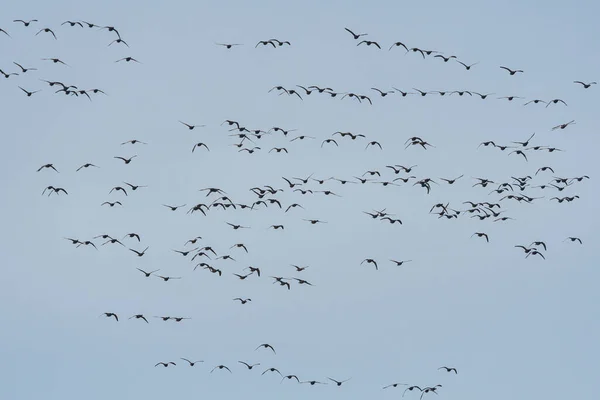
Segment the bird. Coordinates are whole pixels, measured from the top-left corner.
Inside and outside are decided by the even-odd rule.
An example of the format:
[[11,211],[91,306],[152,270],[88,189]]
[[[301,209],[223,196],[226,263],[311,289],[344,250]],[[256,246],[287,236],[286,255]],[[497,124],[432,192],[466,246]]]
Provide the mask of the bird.
[[372,46],[372,45],[377,47],[377,48],[381,49],[380,45],[377,42],[373,41],[363,40],[357,44],[357,46],[362,45],[360,44],[364,43],[368,46]]
[[200,363],[205,362],[201,360],[197,361],[193,361],[193,362],[186,358],[179,358],[189,363],[189,366],[192,367],[197,363]]
[[21,69],[22,73],[26,73],[28,71],[34,71],[38,69],[34,68],[26,68],[24,67],[20,64],[16,62],[14,62],[12,63],[16,65]]
[[582,240],[580,238],[576,237],[567,237],[564,241],[570,240],[568,241],[573,242],[577,241],[581,244],[582,244]]
[[142,141],[136,139],[132,139],[125,142],[121,143],[121,145],[130,144],[136,144],[138,143],[143,144],[147,144],[146,142],[142,142]]
[[204,143],[200,142],[195,144],[194,145],[191,151],[193,153],[196,148],[204,147],[209,151],[210,151],[209,147]]
[[525,71],[521,70],[517,69],[518,70],[513,70],[509,68],[504,66],[500,66],[500,68],[505,70],[508,71],[511,76],[516,74],[517,73],[522,73]]
[[[42,60],[47,61],[52,61],[54,64],[59,63],[60,63],[66,66],[70,66],[61,60],[57,58],[42,58]],[[62,88],[61,91],[65,91],[66,93],[67,88],[63,86],[63,90]]]
[[196,128],[197,127],[205,127],[205,125],[193,125],[186,123],[182,121],[179,121],[180,123],[184,125],[190,130],[192,130]]
[[125,57],[115,61],[115,63],[123,61],[127,62],[131,62],[132,61],[137,63],[141,63],[136,59],[135,58],[128,56],[130,57]]
[[272,367],[267,369],[260,375],[263,375],[267,373],[268,372],[277,372],[280,376],[284,377],[283,376],[277,368]]
[[43,32],[47,33],[51,33],[56,41],[57,38],[54,32],[49,28],[42,28],[44,29],[40,29],[35,35],[36,36]]
[[220,370],[225,369],[231,373],[232,373],[230,369],[227,366],[223,365],[218,365],[214,367],[210,372],[211,374],[214,370],[218,369]]
[[266,46],[270,44],[271,45],[275,48],[278,47],[272,41],[268,40],[262,40],[257,43],[255,47],[256,48],[260,45]]
[[58,173],[59,171],[56,169],[52,163],[48,163],[43,165],[37,169],[37,172],[39,172],[43,169],[51,169]]
[[136,155],[126,158],[118,156],[113,157],[113,158],[122,160],[125,164],[129,164],[132,160],[134,158],[138,156]]
[[132,316],[128,319],[136,318],[134,319],[141,319],[145,321],[147,323],[149,323],[146,318],[145,318],[143,314],[136,314]]
[[72,27],[78,25],[83,28],[83,24],[81,22],[77,21],[66,21],[62,23],[61,22],[61,26],[68,24]]
[[113,317],[114,317],[117,322],[119,321],[118,317],[116,313],[108,312],[106,312],[100,315],[101,316],[103,315],[108,318]]
[[135,268],[144,274],[146,278],[150,277],[153,273],[157,272],[161,269],[158,269],[148,272],[141,269],[139,268]]
[[470,237],[472,237],[476,235],[479,237],[484,237],[489,244],[489,238],[487,234],[482,232],[476,232]]
[[378,270],[378,266],[377,262],[373,259],[367,258],[368,259],[364,259],[361,263],[361,265],[366,262],[366,263],[374,265],[376,270]]
[[451,367],[441,366],[443,367],[439,367],[438,370],[443,369],[444,369],[448,372],[454,372],[456,374],[458,373],[456,368],[452,367]]
[[478,62],[468,65],[458,60],[456,60],[456,62],[462,65],[468,71],[474,66],[478,64],[480,62]]
[[405,263],[413,261],[411,260],[403,260],[399,261],[391,259],[390,261],[396,264],[396,266],[401,266]]
[[247,298],[243,299],[238,297],[233,299],[234,301],[238,301],[242,304],[245,304],[250,301],[252,300],[249,298]]
[[548,100],[546,107],[546,109],[549,105],[553,104],[556,104],[560,102],[566,106],[567,106],[567,103],[560,99],[553,99],[549,101]]
[[185,204],[177,206],[168,205],[164,204],[162,204],[163,206],[168,208],[172,211],[176,211],[178,209],[182,207],[184,207],[187,205]]
[[328,377],[327,379],[335,383],[338,387],[342,385],[344,383],[350,380],[351,378],[346,379],[342,381],[334,380],[336,379],[330,378]]
[[139,257],[140,257],[144,256],[146,251],[148,250],[149,246],[147,247],[141,252],[137,251],[133,249],[128,249],[133,252]]
[[260,344],[255,350],[255,351],[261,348],[269,349],[273,351],[274,354],[276,354],[276,352],[274,348],[269,344],[267,343],[262,343],[264,344]]
[[162,365],[164,367],[168,367],[170,365],[174,365],[175,367],[176,363],[172,362],[157,362],[159,363],[155,364],[155,367],[159,365]]
[[352,35],[355,40],[358,40],[360,37],[368,35],[369,34],[364,33],[358,34],[355,33],[351,30],[347,28],[343,28]]
[[594,81],[594,82],[585,83],[581,81],[574,81],[574,83],[582,85],[583,88],[586,89],[590,88],[591,85],[594,85],[598,83]]
[[18,22],[22,23],[25,27],[27,27],[33,22],[38,22],[38,20],[36,19],[29,20],[27,21],[20,19],[15,19],[17,20],[13,20],[13,22]]
[[239,46],[243,44],[235,43],[214,43],[217,45],[227,47],[225,48],[230,49],[235,46]]
[[451,185],[455,183],[458,179],[462,178],[464,175],[461,174],[461,175],[456,178],[452,179],[440,178],[440,180],[442,180],[446,182]]
[[240,363],[246,366],[248,370],[250,370],[254,368],[255,366],[259,366],[260,364],[261,363],[250,364],[246,362],[242,361],[238,361],[238,363]]
[[118,39],[115,39],[108,44],[108,46],[110,46],[114,43],[121,44],[121,43],[127,46],[128,47],[130,47],[127,42],[120,38],[116,38]]

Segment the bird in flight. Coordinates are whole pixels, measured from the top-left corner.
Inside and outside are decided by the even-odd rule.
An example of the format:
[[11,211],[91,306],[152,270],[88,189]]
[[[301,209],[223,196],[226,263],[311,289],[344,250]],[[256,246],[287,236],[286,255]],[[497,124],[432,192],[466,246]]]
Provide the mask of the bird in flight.
[[230,43],[232,44],[226,43],[214,43],[217,45],[227,47],[225,48],[230,49],[235,46],[239,46],[243,44],[235,43]]
[[38,22],[38,20],[36,19],[34,19],[27,21],[20,19],[15,19],[17,20],[13,20],[13,22],[18,22],[22,23],[25,27],[27,27],[33,22]]
[[260,344],[255,350],[255,351],[261,348],[270,349],[272,350],[274,354],[276,354],[275,350],[271,345],[267,343],[262,343],[264,344]]
[[574,81],[574,83],[582,85],[584,89],[586,89],[591,88],[589,87],[598,83],[596,81],[587,83],[580,81]]
[[456,374],[458,373],[456,368],[452,367],[451,367],[441,366],[443,367],[439,367],[438,370],[443,369],[444,369],[448,372],[454,372]]
[[183,360],[189,363],[189,366],[192,367],[197,363],[200,363],[205,362],[201,360],[197,361],[190,361],[189,359],[185,358],[180,358]]
[[500,66],[500,68],[505,70],[508,71],[511,76],[515,75],[517,73],[522,73],[525,71],[521,70],[517,69],[518,70],[513,70],[509,68],[504,66]]
[[35,36],[36,36],[43,32],[47,33],[51,33],[55,39],[56,40],[57,38],[54,32],[49,28],[43,28],[38,31]]
[[353,31],[347,28],[343,28],[352,35],[355,40],[358,40],[360,37],[368,35],[367,33],[363,33],[359,34],[354,33]]

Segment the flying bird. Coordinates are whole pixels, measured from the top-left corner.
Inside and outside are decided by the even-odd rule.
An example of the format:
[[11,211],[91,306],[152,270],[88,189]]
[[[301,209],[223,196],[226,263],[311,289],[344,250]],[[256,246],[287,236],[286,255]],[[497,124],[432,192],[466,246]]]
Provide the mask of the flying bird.
[[355,33],[349,29],[347,28],[343,28],[352,35],[355,40],[358,40],[360,37],[368,35],[369,34],[364,33],[358,34]]
[[511,76],[516,74],[517,73],[522,73],[525,71],[521,70],[513,70],[509,68],[504,66],[500,66],[500,68],[505,70],[508,71]]

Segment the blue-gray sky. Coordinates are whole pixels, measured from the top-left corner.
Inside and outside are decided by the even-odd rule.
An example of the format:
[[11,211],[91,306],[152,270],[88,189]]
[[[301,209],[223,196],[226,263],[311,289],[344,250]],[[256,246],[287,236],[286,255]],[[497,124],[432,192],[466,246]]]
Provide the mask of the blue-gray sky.
[[[590,397],[598,370],[598,242],[595,181],[597,176],[598,85],[586,90],[572,82],[599,80],[597,6],[589,2],[517,2],[437,1],[402,5],[394,1],[190,2],[105,1],[97,4],[58,0],[14,2],[4,7],[0,24],[12,37],[0,36],[0,70],[17,73],[14,61],[39,70],[0,80],[2,208],[1,252],[2,256],[0,397],[10,399],[128,398],[160,399],[169,396],[280,399],[398,398],[404,389],[380,389],[393,381],[424,386],[442,384],[440,399],[477,399]],[[465,200],[496,202],[501,196],[487,194],[496,187],[472,188],[476,176],[507,183],[511,176],[533,175],[542,166],[552,166],[556,173],[540,172],[530,185],[546,184],[555,176],[591,176],[562,191],[527,188],[527,196],[545,196],[531,204],[503,201],[504,214],[516,220],[503,222],[481,221],[463,216],[453,221],[427,214],[432,205],[441,201],[463,211]],[[289,191],[281,176],[350,178],[389,164],[418,165],[410,175],[438,179],[465,175],[453,185],[432,185],[431,195],[416,186],[342,185],[332,180],[323,185],[343,197],[305,196]],[[297,201],[306,209],[212,210],[207,217],[186,214],[187,208],[206,199],[198,189],[212,185],[224,189],[237,204],[256,200],[248,188],[268,184],[287,190],[277,196],[285,206]],[[173,252],[198,234],[220,254],[231,254],[237,261],[209,261],[225,272],[220,279]],[[259,154],[238,153],[225,126],[219,124],[229,118],[256,130],[277,126],[298,131],[262,137]],[[266,92],[275,85],[322,85],[338,91],[370,94],[374,106],[312,93],[303,100]],[[137,250],[151,247],[142,259],[118,245],[76,249],[62,237],[86,239],[105,233],[119,239],[131,231],[142,235],[141,245],[128,238],[123,243]],[[487,99],[435,95],[380,98],[370,87],[391,90],[392,86],[405,90],[470,90],[497,93]],[[525,139],[535,132],[531,145],[557,146],[565,152],[528,152],[528,162],[518,155],[476,146],[486,139],[502,144]],[[38,79],[59,80],[85,89],[102,88],[109,96],[92,95],[93,101],[57,94]],[[352,379],[341,387],[298,385],[259,373],[272,366],[303,380]],[[388,48],[395,41],[452,55],[474,67],[468,72],[460,64]],[[69,19],[115,26],[130,47],[110,43],[116,36],[108,31],[59,25]],[[528,257],[512,246],[538,240],[547,242],[546,260]],[[527,105],[496,98],[510,95],[544,99],[563,98],[569,105]],[[403,226],[384,224],[361,213],[383,207],[403,220]],[[270,275],[297,276],[312,282],[313,288],[294,284],[290,291],[271,283]],[[340,146],[320,148],[320,142],[337,130],[363,133],[368,139],[336,139]],[[126,318],[136,313],[192,317],[180,323],[149,318],[150,324]],[[381,43],[383,50],[357,45],[344,26]],[[107,192],[124,181],[148,186],[126,196]],[[233,275],[249,265],[260,266],[263,276],[240,281]],[[292,47],[253,48],[257,41],[275,38],[291,41]],[[167,282],[141,276],[136,267],[183,278]],[[436,147],[426,150],[402,145],[410,136],[420,136]],[[48,184],[66,188],[68,196],[40,196]],[[556,194],[581,196],[572,203],[549,202]],[[278,354],[253,350],[264,341],[273,344]],[[247,372],[236,361],[261,362],[260,367]],[[458,367],[458,376],[436,370],[441,364]],[[99,206],[106,200],[122,200],[123,209]],[[490,243],[470,237],[475,230],[489,233]],[[207,125],[189,132],[177,120]],[[59,40],[35,32],[44,27],[52,27]],[[368,257],[379,261],[379,271],[359,262]],[[510,76],[498,66],[523,69],[526,73]],[[414,260],[398,268],[386,261],[393,258]],[[153,368],[158,361],[177,361],[177,367]],[[383,150],[364,148],[369,139],[381,142]],[[273,146],[285,146],[290,154],[266,153]],[[12,19],[39,19],[27,29]],[[581,237],[584,245],[562,242],[568,235]],[[120,322],[97,316],[107,311],[118,313]],[[112,157],[138,155],[128,166]],[[549,128],[572,120],[577,124],[554,132]],[[195,142],[205,142],[211,150],[190,151]],[[206,361],[192,369],[180,357]],[[217,364],[229,365],[233,372],[209,371]],[[301,218],[318,218],[329,223],[312,226]],[[160,204],[188,204],[174,213]],[[306,271],[296,274],[290,264],[311,265]],[[252,227],[234,232],[224,221]],[[244,43],[229,51],[215,42]],[[303,133],[318,140],[288,142]],[[134,137],[149,145],[119,145]],[[142,64],[113,62],[131,55]],[[86,161],[101,167],[75,172]],[[228,247],[239,242],[245,243],[250,253]],[[52,162],[61,173],[36,168]],[[42,91],[27,98],[18,87]],[[252,302],[243,306],[231,300],[251,296]],[[266,230],[270,224],[285,224],[285,231]],[[40,60],[59,57],[68,67]]]

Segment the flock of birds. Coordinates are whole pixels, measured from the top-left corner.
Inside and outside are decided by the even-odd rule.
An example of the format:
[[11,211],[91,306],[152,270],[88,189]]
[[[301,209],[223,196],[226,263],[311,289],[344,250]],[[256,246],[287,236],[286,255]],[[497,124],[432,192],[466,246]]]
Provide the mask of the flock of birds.
[[[199,188],[202,198],[194,203],[156,204],[171,212],[185,211],[189,214],[206,216],[215,211],[274,209],[262,227],[244,225],[241,213],[225,219],[221,222],[236,231],[251,230],[253,235],[260,234],[255,228],[284,231],[288,225],[282,222],[283,215],[293,215],[306,210],[301,201],[303,196],[352,197],[338,192],[339,187],[350,186],[368,188],[371,184],[386,187],[405,186],[421,190],[426,194],[445,185],[451,186],[468,179],[464,176],[430,177],[419,175],[419,165],[383,164],[376,169],[357,170],[349,176],[337,177],[312,173],[300,177],[288,176],[263,186],[247,187],[248,197],[234,200],[222,187]],[[431,206],[428,214],[447,220],[465,218],[500,223],[514,220],[502,206],[510,201],[528,204],[545,199],[544,193],[549,191],[548,201],[569,203],[580,198],[572,191],[590,176],[557,176],[552,166],[535,166],[523,176],[513,176],[498,182],[484,177],[473,177],[470,186],[481,188],[482,196],[497,196],[485,201],[475,199],[465,200],[462,204],[438,203]],[[263,152],[284,155],[294,151],[295,142],[316,140],[320,147],[342,147],[361,141],[365,150],[383,151],[385,142],[359,132],[337,131],[326,137],[319,138],[276,126],[261,129],[251,128],[240,121],[231,119],[219,123],[235,142],[229,144],[239,152],[251,155]],[[206,271],[216,276],[247,281],[261,278],[261,267],[244,264],[244,268],[230,269],[243,257],[252,253],[252,248],[239,241],[210,244],[200,235],[186,241],[180,249],[172,249],[173,253],[188,259],[194,270]],[[92,238],[64,237],[74,248],[91,248],[97,250],[105,246],[116,246],[139,259],[152,251],[144,242],[142,232],[127,232],[123,235],[100,234]],[[297,85],[293,88],[277,85],[267,91],[295,97],[302,100],[313,93],[375,105],[370,95],[336,90],[315,85]],[[502,143],[496,140],[486,140],[475,147],[506,151],[510,157],[521,156],[527,163],[532,152],[552,153],[566,151],[550,145],[534,143],[535,133],[525,140]],[[130,139],[119,144],[139,148],[139,153],[109,155],[102,163],[92,160],[68,168],[74,173],[88,173],[93,169],[102,169],[103,163],[118,162],[125,168],[131,163],[143,162],[142,148],[152,145],[138,139]],[[97,202],[100,207],[125,207],[149,185],[124,182],[106,188],[106,195],[119,196]],[[483,100],[495,94],[469,90],[429,91],[413,88],[414,92],[393,87],[389,90],[373,87],[370,92],[382,99],[394,93],[403,97],[410,95],[477,96]],[[290,264],[290,276],[268,275],[274,284],[289,291],[294,286],[318,286],[318,274],[309,279],[300,278],[310,266]],[[460,61],[457,56],[408,45],[398,41],[389,46],[388,51],[400,48],[407,54],[413,54],[447,63],[452,61],[469,70],[479,64]],[[116,28],[83,21],[64,21],[60,26],[107,31],[113,35],[106,46],[121,45],[129,50],[129,45]],[[106,94],[102,89],[82,89],[70,83],[47,79],[40,79],[61,94],[91,98],[92,94]],[[260,375],[275,374],[283,382],[288,380],[312,386],[330,384],[340,387],[351,379],[302,380],[295,374],[284,375],[278,368],[268,367]],[[540,238],[533,238],[530,244],[515,243],[514,247],[523,251],[525,257],[546,259],[548,247],[554,246]],[[45,35],[59,41],[60,31],[39,25],[38,20],[15,19],[15,29],[31,29],[35,36]],[[403,226],[403,219],[386,210],[362,210],[362,214],[382,223]],[[383,389],[405,387],[404,394],[414,391],[420,393],[420,398],[427,394],[437,394],[443,385],[421,386],[406,383],[386,384]],[[378,271],[382,261],[399,267],[413,259],[381,259],[365,253],[365,259],[355,261],[357,265],[370,266]],[[521,96],[510,95],[497,97],[508,101],[525,100],[524,105],[568,105],[563,99],[526,99]],[[382,50],[381,42],[365,39],[369,35],[344,28],[358,45]],[[17,77],[39,70],[14,61],[15,72],[3,66],[0,72],[5,78]],[[436,149],[435,145],[422,137],[414,136],[406,139],[405,149],[416,148],[423,150]],[[167,282],[185,278],[137,268],[142,278],[155,278]],[[50,184],[41,191],[42,195],[68,195],[73,188]],[[36,168],[38,173],[62,173],[64,167],[57,162],[45,162]],[[490,225],[484,225],[470,236],[488,242],[495,240]],[[288,40],[270,39],[258,41],[255,46],[278,48],[292,45]],[[212,149],[206,142],[196,142],[190,147],[191,154]],[[151,316],[161,321],[181,322],[192,317],[186,316]],[[313,216],[296,219],[312,225],[325,224],[329,222]],[[127,319],[150,323],[150,317],[138,312],[133,315],[127,315]],[[195,130],[206,126],[178,120],[182,129]],[[233,365],[216,364],[209,372],[225,371],[232,373]],[[249,371],[262,364],[239,360],[239,367]],[[511,78],[525,72],[520,69],[500,66]],[[246,307],[253,299],[240,296],[230,300]],[[292,193],[298,200],[287,203],[279,197],[279,193]],[[28,98],[42,90],[17,86]],[[255,349],[276,353],[274,346],[264,342]],[[119,315],[112,310],[99,315],[120,322]],[[173,359],[156,362],[155,367],[177,366]],[[576,123],[572,120],[550,128],[562,131]],[[181,357],[187,366],[192,367],[205,361]],[[567,235],[563,241],[583,245],[583,239]],[[59,58],[41,58],[42,61],[70,66]],[[215,43],[229,50],[244,44],[240,43]],[[141,63],[135,57],[127,56],[114,61]],[[456,367],[440,366],[438,370],[458,374]],[[574,80],[585,90],[597,83]],[[12,39],[11,30],[0,26],[0,34]],[[269,144],[272,137],[284,141],[283,145]]]

